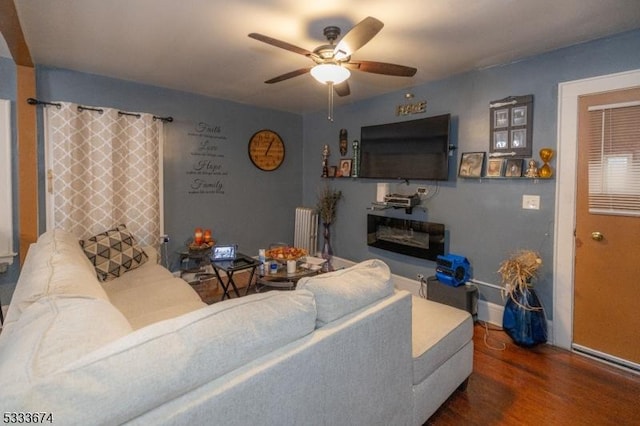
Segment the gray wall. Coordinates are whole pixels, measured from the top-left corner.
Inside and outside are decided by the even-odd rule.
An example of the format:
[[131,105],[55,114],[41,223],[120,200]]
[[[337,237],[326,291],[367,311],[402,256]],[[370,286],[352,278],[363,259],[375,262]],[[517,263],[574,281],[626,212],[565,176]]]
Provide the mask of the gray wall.
[[[395,115],[395,106],[407,103],[402,91],[337,108],[333,123],[327,122],[325,110],[305,116],[304,189],[304,204],[313,204],[318,188],[327,183],[344,192],[344,199],[340,206],[332,237],[335,255],[357,261],[375,256],[387,262],[394,273],[413,278],[417,274],[434,275],[436,263],[368,247],[365,238],[367,209],[376,198],[376,180],[341,178],[322,180],[320,176],[320,155],[324,144],[328,143],[333,154],[329,163],[338,164],[338,135],[341,128],[349,130],[349,140],[358,139],[361,126],[420,118],[447,113],[452,114],[452,141],[458,148],[450,164],[452,168],[449,181],[440,183],[411,181],[409,185],[395,182],[390,189],[396,193],[414,193],[417,186],[427,186],[438,194],[423,203],[425,210],[416,210],[409,216],[402,210],[386,210],[377,214],[410,219],[444,223],[448,231],[450,252],[466,256],[473,265],[475,279],[499,285],[500,279],[496,272],[501,261],[517,249],[532,249],[540,252],[544,263],[540,279],[536,286],[549,318],[552,314],[553,251],[555,195],[555,179],[549,181],[466,179],[456,177],[461,152],[489,151],[489,102],[515,95],[534,95],[533,157],[539,160],[538,150],[544,147],[557,148],[557,86],[560,82],[640,68],[640,30],[610,38],[574,46],[511,64],[467,73],[410,89],[415,101],[428,100],[427,113],[400,118]],[[540,195],[541,207],[539,211],[522,210],[522,194]],[[503,304],[499,290],[481,286],[481,297],[494,303]]]
[[[302,116],[254,107],[232,102],[61,69],[37,68],[38,97],[43,100],[76,102],[85,105],[112,107],[128,111],[148,112],[160,116],[173,116],[174,122],[165,124],[166,133],[164,146],[165,230],[170,238],[169,251],[173,268],[177,266],[177,253],[191,237],[195,227],[211,228],[215,239],[220,242],[237,243],[241,251],[252,255],[273,241],[293,241],[294,209],[301,202],[302,185],[299,178],[302,172]],[[248,155],[248,142],[253,133],[264,128],[272,129],[280,134],[286,145],[285,161],[280,168],[272,172],[259,171],[250,161]],[[193,190],[195,164],[203,159],[220,167],[218,175],[198,175],[209,184],[221,183],[218,191]],[[39,137],[39,147],[42,153],[43,139]],[[216,156],[202,154],[213,151]]]
[[[401,210],[386,210],[377,214],[443,223],[447,225],[449,251],[467,256],[473,264],[475,279],[498,284],[498,264],[515,249],[528,248],[540,251],[545,263],[537,287],[548,316],[552,313],[552,263],[556,181],[490,180],[460,179],[456,177],[460,153],[471,151],[489,151],[489,102],[513,95],[534,94],[533,148],[536,155],[541,147],[557,148],[557,86],[560,82],[640,68],[640,30],[538,56],[512,64],[472,72],[412,88],[416,100],[428,100],[427,113],[401,118],[395,116],[395,107],[406,102],[403,91],[336,108],[334,123],[326,121],[326,111],[301,116],[165,89],[65,70],[46,68],[37,68],[38,98],[51,101],[66,101],[174,116],[175,122],[168,124],[164,148],[165,186],[165,228],[171,239],[170,250],[175,268],[176,252],[190,236],[194,226],[212,227],[215,238],[223,242],[238,242],[241,250],[252,254],[272,241],[293,240],[294,210],[297,205],[314,206],[318,189],[328,183],[344,192],[332,236],[335,255],[357,261],[376,256],[385,260],[396,274],[414,278],[417,273],[433,275],[435,266],[433,262],[367,247],[365,237],[367,212],[376,195],[376,181],[361,179],[320,179],[322,145],[328,142],[333,153],[330,162],[337,165],[339,129],[347,128],[350,140],[358,139],[361,126],[449,113],[453,116],[452,142],[459,147],[451,161],[450,181],[437,184],[430,182],[393,183],[392,191],[411,193],[419,186],[426,186],[436,194],[410,215]],[[199,139],[213,140],[196,129],[200,123],[219,128],[222,139],[208,142],[224,153],[224,194],[189,194],[190,175]],[[252,165],[247,155],[247,144],[251,134],[263,128],[273,129],[283,137],[287,150],[284,164],[274,173],[261,172]],[[11,61],[0,60],[0,95],[15,99],[15,72]],[[540,211],[521,210],[522,194],[541,195]],[[498,291],[484,286],[481,290],[482,297],[494,303],[503,304]],[[13,273],[0,278],[2,296],[12,291],[10,278]],[[40,135],[39,144],[42,159],[43,143]],[[43,177],[44,166],[41,160],[40,172]]]

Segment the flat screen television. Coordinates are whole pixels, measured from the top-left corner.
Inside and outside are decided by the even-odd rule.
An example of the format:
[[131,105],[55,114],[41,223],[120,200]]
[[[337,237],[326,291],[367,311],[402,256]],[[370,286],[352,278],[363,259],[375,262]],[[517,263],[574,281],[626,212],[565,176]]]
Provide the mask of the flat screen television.
[[417,180],[448,180],[449,170],[449,151],[450,113],[427,118],[379,125],[365,126],[361,128],[360,151],[360,164],[358,176],[363,178]]

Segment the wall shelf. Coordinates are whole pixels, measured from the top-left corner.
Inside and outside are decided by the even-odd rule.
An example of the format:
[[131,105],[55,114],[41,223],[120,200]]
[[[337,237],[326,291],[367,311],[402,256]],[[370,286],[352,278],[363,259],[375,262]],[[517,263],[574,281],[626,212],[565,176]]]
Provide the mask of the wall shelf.
[[554,178],[540,178],[518,177],[506,177],[502,176],[498,177],[489,177],[485,176],[481,177],[474,177],[458,176],[458,178],[466,180],[476,180],[480,182],[484,180],[499,181],[511,181],[516,180],[524,181],[522,180],[530,181],[536,184],[541,182],[548,181],[554,181]]

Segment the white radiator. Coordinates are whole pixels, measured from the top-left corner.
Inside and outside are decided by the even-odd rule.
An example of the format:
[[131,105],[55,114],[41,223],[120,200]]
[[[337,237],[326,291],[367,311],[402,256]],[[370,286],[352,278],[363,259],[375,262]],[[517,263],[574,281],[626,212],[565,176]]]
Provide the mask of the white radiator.
[[295,222],[294,245],[296,247],[305,249],[310,255],[315,255],[317,250],[318,217],[318,215],[313,208],[300,207],[296,207]]

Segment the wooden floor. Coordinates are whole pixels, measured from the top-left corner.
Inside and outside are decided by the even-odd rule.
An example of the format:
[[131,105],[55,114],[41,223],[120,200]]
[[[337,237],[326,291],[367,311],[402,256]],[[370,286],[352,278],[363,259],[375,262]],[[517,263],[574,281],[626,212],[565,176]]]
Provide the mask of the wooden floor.
[[[489,326],[488,334],[484,325],[476,323],[474,330],[474,369],[465,391],[456,391],[425,424],[437,426],[457,425],[542,425],[546,426],[565,425],[600,425],[640,426],[640,375],[627,372],[577,354],[548,345],[540,345],[529,349],[516,346],[507,335],[493,326]],[[205,290],[209,303],[214,303],[220,299],[221,291],[214,279]],[[244,296],[247,277],[239,275],[236,280]]]
[[[474,329],[474,371],[471,376],[466,391],[456,391],[429,420],[425,425],[640,425],[640,375],[623,371],[577,354],[547,345],[542,345],[529,349],[517,347],[504,332],[495,330],[489,325],[489,337],[485,345],[485,328],[477,323]],[[506,346],[504,351],[491,349],[487,344],[492,347]]]

